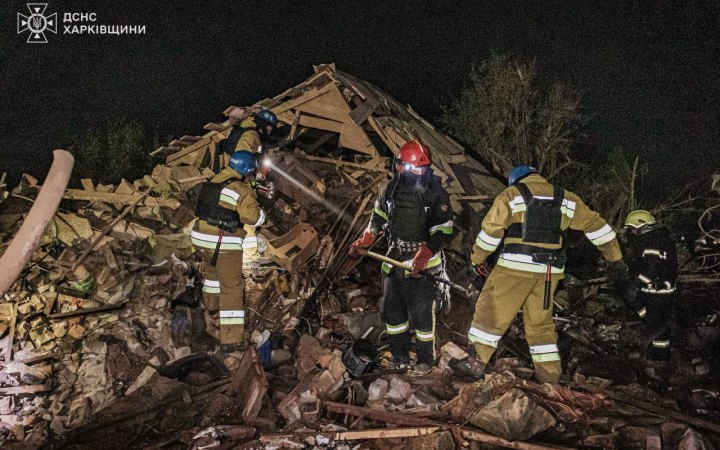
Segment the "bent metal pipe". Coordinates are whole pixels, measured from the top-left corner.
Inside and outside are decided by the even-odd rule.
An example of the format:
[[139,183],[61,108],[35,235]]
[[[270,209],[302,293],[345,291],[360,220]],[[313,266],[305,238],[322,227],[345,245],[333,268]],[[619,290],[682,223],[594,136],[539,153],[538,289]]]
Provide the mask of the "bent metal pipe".
[[53,152],[53,163],[42,187],[36,199],[21,228],[0,259],[0,296],[4,295],[17,279],[26,263],[27,263],[55,213],[62,199],[74,165],[74,158],[68,151],[58,149]]

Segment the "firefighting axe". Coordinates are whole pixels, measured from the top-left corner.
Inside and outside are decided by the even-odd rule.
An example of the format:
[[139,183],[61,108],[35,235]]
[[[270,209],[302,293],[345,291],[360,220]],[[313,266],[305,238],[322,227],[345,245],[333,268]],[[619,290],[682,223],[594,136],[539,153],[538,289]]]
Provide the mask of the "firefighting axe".
[[552,293],[552,269],[553,265],[558,264],[563,259],[556,255],[545,253],[533,253],[533,261],[543,263],[546,265],[546,272],[544,290],[544,294],[543,309],[547,310],[550,308]]
[[[356,250],[360,255],[365,255],[376,260],[389,264],[397,268],[410,272],[412,271],[412,267],[399,261],[377,253],[360,248]],[[471,293],[465,288],[443,277],[430,274],[425,271],[421,272],[421,274],[426,277],[434,281],[445,284],[469,297],[471,296]]]

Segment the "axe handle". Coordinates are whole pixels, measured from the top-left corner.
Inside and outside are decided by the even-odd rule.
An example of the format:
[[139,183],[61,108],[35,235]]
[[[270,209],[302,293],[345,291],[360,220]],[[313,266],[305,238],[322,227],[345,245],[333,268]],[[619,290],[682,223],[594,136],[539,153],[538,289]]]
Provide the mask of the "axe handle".
[[[361,249],[357,249],[358,253],[386,263],[403,270],[411,272],[412,268],[411,266],[381,254],[360,248]],[[425,272],[421,272],[422,275],[441,283],[446,284],[452,288],[462,292],[465,296],[470,297],[471,295],[467,289],[460,285],[440,276],[429,274]]]
[[363,254],[371,258],[391,265],[397,268],[402,269],[408,271],[412,271],[412,267],[397,260],[393,259],[381,254],[371,251],[363,249],[358,249],[358,253]]

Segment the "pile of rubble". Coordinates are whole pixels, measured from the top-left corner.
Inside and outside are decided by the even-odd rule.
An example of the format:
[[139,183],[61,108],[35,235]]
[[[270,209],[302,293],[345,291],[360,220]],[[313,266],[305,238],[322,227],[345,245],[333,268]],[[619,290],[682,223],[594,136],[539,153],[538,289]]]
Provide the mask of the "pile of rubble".
[[[450,194],[459,234],[447,252],[449,276],[467,287],[460,269],[487,205],[503,185],[458,145],[418,115],[368,83],[323,64],[306,82],[248,108],[228,107],[224,123],[209,123],[203,136],[183,136],[152,153],[165,160],[144,178],[111,186],[82,179],[82,189],[69,189],[20,278],[0,303],[0,442],[4,448],[294,448],[363,448],[478,448],[478,443],[524,449],[576,447],[615,448],[709,448],[720,439],[717,355],[701,353],[720,338],[716,305],[705,295],[694,300],[705,305],[688,315],[685,359],[671,386],[688,386],[672,392],[638,377],[632,366],[641,362],[642,335],[597,282],[570,282],[555,296],[567,387],[532,383],[533,370],[518,322],[501,342],[497,356],[484,380],[468,380],[450,370],[450,360],[465,358],[466,337],[474,299],[453,291],[451,307],[437,318],[440,337],[438,363],[430,374],[418,377],[390,367],[383,326],[375,306],[380,294],[378,264],[347,256],[347,248],[365,226],[379,185],[390,177],[390,159],[407,139],[419,138],[430,145],[436,170]],[[260,200],[270,220],[258,237],[258,249],[245,257],[247,332],[255,346],[217,358],[217,318],[207,313],[199,300],[200,273],[189,239],[198,187],[213,175],[223,160],[215,155],[218,144],[249,111],[259,107],[271,108],[284,124],[265,152],[270,168]],[[28,175],[8,194],[0,178],[0,248],[3,252],[22,224],[41,187]]]

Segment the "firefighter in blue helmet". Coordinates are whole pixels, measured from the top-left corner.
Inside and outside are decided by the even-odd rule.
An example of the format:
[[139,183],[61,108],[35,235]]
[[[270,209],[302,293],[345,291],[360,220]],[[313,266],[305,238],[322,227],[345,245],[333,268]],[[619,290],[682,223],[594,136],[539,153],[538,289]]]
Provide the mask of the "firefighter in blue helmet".
[[198,219],[191,234],[192,243],[203,260],[204,279],[202,292],[205,306],[211,314],[219,313],[219,324],[220,344],[227,349],[244,345],[244,325],[245,321],[244,298],[244,280],[242,274],[243,249],[242,245],[246,232],[242,225],[258,227],[263,225],[266,219],[265,213],[259,206],[255,191],[247,185],[247,179],[253,175],[257,167],[257,159],[255,154],[245,151],[238,151],[233,153],[228,166],[204,185],[200,193],[195,214]]
[[[222,140],[219,144],[220,152],[218,152],[218,158],[224,153],[226,159],[235,152],[240,151],[246,151],[254,154],[261,152],[264,144],[276,129],[278,124],[278,120],[275,114],[269,110],[263,109],[247,117],[239,124],[234,126],[226,139]],[[222,164],[223,167],[228,164]]]
[[[560,356],[556,344],[557,337],[552,318],[552,296],[559,280],[563,277],[565,262],[565,233],[568,229],[583,231],[587,237],[600,251],[609,263],[609,272],[614,281],[622,279],[627,271],[614,230],[597,213],[588,208],[578,196],[546,181],[535,168],[528,165],[520,165],[511,170],[508,177],[508,187],[498,195],[484,219],[472,250],[470,271],[476,276],[487,278],[477,303],[468,338],[480,359],[470,358],[453,365],[457,369],[476,376],[481,376],[487,363],[495,351],[498,343],[518,311],[522,310],[526,337],[535,369],[536,378],[541,382],[557,382],[561,374]],[[497,265],[488,276],[487,258],[496,251],[500,252]]]

